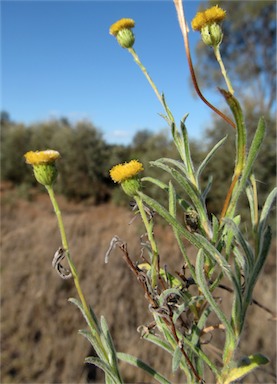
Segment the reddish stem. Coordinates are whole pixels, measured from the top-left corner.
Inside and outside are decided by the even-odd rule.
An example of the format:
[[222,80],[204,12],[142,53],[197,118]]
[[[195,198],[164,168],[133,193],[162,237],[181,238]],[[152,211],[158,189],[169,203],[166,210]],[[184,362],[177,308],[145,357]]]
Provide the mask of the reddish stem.
[[226,196],[223,207],[220,218],[220,221],[225,217],[230,201],[234,187],[238,179],[238,175],[235,175],[234,179],[233,179],[230,187]]
[[174,0],[175,5],[181,30],[183,35],[186,54],[190,72],[193,84],[197,94],[203,102],[235,129],[236,129],[236,127],[235,123],[222,112],[215,107],[205,98],[200,90],[196,77],[191,58],[190,51],[188,36],[188,29],[184,15],[182,4],[182,1],[178,0]]

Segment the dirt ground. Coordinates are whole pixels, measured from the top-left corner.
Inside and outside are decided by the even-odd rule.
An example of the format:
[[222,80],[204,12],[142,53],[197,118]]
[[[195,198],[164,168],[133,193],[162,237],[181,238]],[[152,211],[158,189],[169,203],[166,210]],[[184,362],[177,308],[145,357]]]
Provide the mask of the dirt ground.
[[[45,194],[36,195],[29,201],[17,198],[13,190],[2,192],[1,263],[1,383],[32,383],[36,384],[49,383],[103,383],[103,374],[91,365],[84,365],[85,357],[92,354],[88,342],[76,332],[85,327],[85,323],[77,308],[66,300],[70,297],[77,297],[72,280],[62,280],[51,266],[53,256],[60,244],[60,240],[55,216],[48,198]],[[179,375],[169,376],[171,361],[165,353],[141,338],[137,330],[139,325],[145,324],[151,320],[142,291],[117,250],[112,253],[108,264],[104,264],[104,257],[112,237],[117,235],[128,243],[128,249],[134,260],[138,260],[140,253],[139,241],[142,229],[139,219],[128,225],[133,215],[130,209],[117,207],[112,204],[93,206],[86,204],[68,203],[62,197],[59,200],[70,245],[71,253],[81,277],[82,286],[86,296],[98,316],[104,315],[110,327],[117,350],[135,355],[150,363],[171,379],[172,383],[181,383]],[[271,359],[271,363],[256,372],[242,381],[244,383],[275,383],[276,339],[276,324],[268,313],[252,304],[248,314],[248,319],[240,346],[240,354],[263,353]],[[276,311],[276,268],[275,247],[273,247],[255,292],[255,298],[269,308]],[[161,252],[161,262],[174,270],[181,268],[182,259],[171,232],[159,227],[156,232]],[[143,372],[123,363],[122,368],[125,383],[152,383],[151,378],[145,376]]]

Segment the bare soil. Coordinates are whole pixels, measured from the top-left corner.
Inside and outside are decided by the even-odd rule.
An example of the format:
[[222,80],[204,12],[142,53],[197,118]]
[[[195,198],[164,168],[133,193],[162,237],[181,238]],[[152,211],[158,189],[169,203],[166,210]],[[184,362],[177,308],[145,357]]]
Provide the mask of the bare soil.
[[[91,365],[84,365],[84,358],[93,353],[87,341],[77,333],[79,329],[86,328],[84,320],[76,307],[67,301],[69,297],[77,297],[72,280],[62,280],[51,266],[53,255],[61,244],[55,216],[47,194],[33,194],[32,201],[17,198],[15,190],[9,189],[2,191],[1,280],[1,383],[74,383],[103,382],[103,374]],[[180,375],[170,376],[171,361],[166,353],[142,339],[137,331],[138,327],[151,321],[146,300],[140,287],[128,268],[118,249],[112,253],[108,264],[104,264],[104,257],[113,236],[117,235],[128,244],[129,252],[134,261],[140,259],[140,235],[144,233],[139,217],[129,226],[133,214],[130,209],[117,207],[110,203],[98,206],[81,203],[69,203],[60,196],[59,201],[63,216],[73,258],[81,277],[82,286],[86,296],[98,316],[104,315],[110,327],[117,350],[135,355],[159,369],[174,383],[181,383]],[[242,383],[275,383],[276,339],[276,324],[270,315],[253,304],[248,312],[248,319],[241,343],[239,354],[263,353],[271,359],[271,363],[245,379]],[[276,302],[276,267],[275,248],[273,247],[255,292],[255,298],[274,311]],[[158,226],[155,233],[160,245],[161,265],[167,264],[172,271],[179,270],[182,265],[182,258],[171,232]],[[125,383],[150,383],[154,381],[136,368],[122,364]],[[230,305],[230,298],[226,305]]]

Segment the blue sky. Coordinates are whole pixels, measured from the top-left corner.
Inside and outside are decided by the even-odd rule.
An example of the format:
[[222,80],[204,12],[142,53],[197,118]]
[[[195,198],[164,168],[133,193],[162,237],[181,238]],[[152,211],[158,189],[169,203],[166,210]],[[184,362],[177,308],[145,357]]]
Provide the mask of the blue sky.
[[[88,119],[103,132],[105,140],[111,143],[129,143],[136,132],[141,129],[149,129],[156,133],[167,126],[159,115],[163,110],[154,93],[128,51],[121,48],[114,37],[109,34],[109,28],[112,23],[123,17],[133,18],[137,24],[134,29],[136,40],[134,47],[156,84],[160,92],[164,93],[177,122],[184,114],[189,113],[187,124],[190,137],[200,139],[211,113],[206,106],[192,95],[186,58],[181,34],[177,20],[175,8],[172,1],[53,1],[21,1],[1,0],[2,34],[2,102],[1,109],[9,112],[12,120],[29,124],[52,118],[66,117],[73,121],[80,119]],[[188,21],[192,19],[199,7],[200,1],[183,1]],[[193,49],[200,37],[197,32],[190,32],[190,42]],[[207,95],[216,98],[216,91]]]

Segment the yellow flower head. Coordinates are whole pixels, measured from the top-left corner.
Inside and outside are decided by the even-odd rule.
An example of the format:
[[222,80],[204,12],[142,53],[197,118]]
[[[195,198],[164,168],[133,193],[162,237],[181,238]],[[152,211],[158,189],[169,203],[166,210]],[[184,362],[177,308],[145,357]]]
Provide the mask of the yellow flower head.
[[201,31],[201,29],[207,25],[211,25],[213,23],[218,23],[225,19],[226,13],[226,11],[221,8],[217,5],[216,5],[202,12],[198,12],[192,21],[191,25],[193,30]]
[[139,172],[143,171],[143,164],[136,160],[132,160],[123,164],[119,164],[113,167],[110,171],[110,175],[113,181],[116,182],[121,183],[129,179],[131,179],[135,177]]
[[31,151],[27,152],[24,156],[27,164],[35,165],[44,164],[48,164],[52,163],[61,157],[59,152],[54,150],[47,150],[43,151]]
[[52,185],[55,181],[57,177],[58,172],[55,163],[55,161],[61,157],[59,152],[54,150],[46,150],[44,151],[31,151],[27,152],[24,156],[27,164],[29,164],[33,166],[34,175],[37,181],[47,187]]
[[134,20],[129,18],[123,18],[119,20],[118,21],[111,25],[110,30],[110,34],[116,36],[120,30],[125,29],[129,29],[134,28],[135,24]]
[[110,34],[115,36],[118,42],[121,46],[122,47],[126,49],[131,48],[134,44],[135,40],[135,36],[132,30],[132,29],[135,25],[135,23],[133,19],[124,18],[122,19],[121,19],[115,23],[110,27]]

